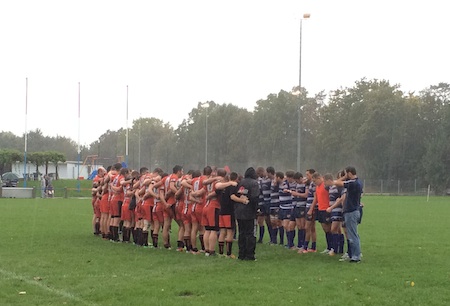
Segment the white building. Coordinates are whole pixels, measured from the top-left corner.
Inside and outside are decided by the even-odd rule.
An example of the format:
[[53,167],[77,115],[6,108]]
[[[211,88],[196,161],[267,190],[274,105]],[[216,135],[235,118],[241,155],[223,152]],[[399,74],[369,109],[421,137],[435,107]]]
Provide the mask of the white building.
[[[64,162],[58,162],[58,173],[59,179],[77,179],[79,170],[79,176],[85,179],[87,179],[92,172],[97,169],[103,165],[84,165],[80,160],[80,164],[78,161],[68,161]],[[41,175],[46,174],[45,165],[38,167],[38,172],[36,175],[36,165],[27,162],[26,173],[30,180],[36,179],[40,179]],[[23,179],[25,170],[23,162],[18,162],[13,164],[12,165],[12,172],[16,174]],[[54,163],[49,163],[47,173],[55,178],[56,176],[56,167]]]

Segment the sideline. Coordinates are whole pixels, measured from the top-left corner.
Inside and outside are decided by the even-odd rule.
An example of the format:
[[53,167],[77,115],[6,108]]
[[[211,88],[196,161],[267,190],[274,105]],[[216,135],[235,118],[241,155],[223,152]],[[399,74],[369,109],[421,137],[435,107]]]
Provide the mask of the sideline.
[[93,306],[97,304],[93,303],[92,303],[82,299],[69,292],[62,290],[50,287],[44,283],[39,281],[33,280],[31,280],[24,276],[18,275],[16,273],[0,269],[0,275],[2,275],[9,279],[19,280],[24,282],[29,285],[34,285],[40,288],[48,291],[56,295],[62,296],[62,297],[70,299],[70,300],[82,303],[86,305],[91,305]]

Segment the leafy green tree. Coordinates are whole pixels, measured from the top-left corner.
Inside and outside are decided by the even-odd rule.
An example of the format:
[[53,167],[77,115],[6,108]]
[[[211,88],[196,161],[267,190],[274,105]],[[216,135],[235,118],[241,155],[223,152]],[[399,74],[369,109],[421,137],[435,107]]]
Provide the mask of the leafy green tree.
[[47,153],[46,158],[46,171],[47,173],[48,166],[48,162],[50,162],[54,164],[55,165],[55,169],[56,179],[59,179],[58,168],[58,163],[61,162],[65,162],[66,160],[65,156],[63,153],[52,151],[48,152],[45,153]]
[[253,116],[253,122],[251,132],[251,145],[253,149],[252,159],[256,160],[260,164],[268,166],[271,165],[277,168],[286,166],[292,168],[296,162],[295,158],[297,126],[297,107],[298,103],[295,96],[285,91],[281,91],[277,94],[270,94],[266,99],[257,101]]
[[0,173],[11,171],[12,166],[12,162],[13,163],[17,161],[19,162],[23,161],[23,155],[20,151],[12,149],[0,149]]
[[[175,131],[176,139],[176,148],[177,146],[176,155],[178,160],[184,159],[185,161],[183,166],[187,169],[203,169],[205,161],[205,153],[206,127],[206,117],[216,105],[212,100],[204,103],[199,102],[196,108],[193,108],[189,114],[188,118],[184,120]],[[209,104],[208,108],[201,107],[205,103]],[[208,124],[208,130],[210,130],[211,124]],[[210,134],[207,139],[211,139]],[[208,152],[209,150],[209,144],[208,146]]]
[[441,83],[435,86],[431,86],[427,89],[421,92],[422,104],[422,110],[421,115],[424,119],[424,129],[427,133],[425,153],[422,163],[425,169],[425,176],[435,191],[439,194],[443,192],[446,188],[450,188],[450,178],[448,174],[450,171],[450,85],[445,83]]
[[23,152],[24,148],[24,141],[23,137],[19,137],[15,135],[11,132],[0,132],[0,148],[8,149],[12,149],[16,150],[21,151]]
[[27,156],[28,161],[36,166],[36,169],[35,173],[38,174],[39,174],[39,166],[43,166],[45,164],[46,158],[46,154],[43,152],[30,152],[32,153],[28,153]]

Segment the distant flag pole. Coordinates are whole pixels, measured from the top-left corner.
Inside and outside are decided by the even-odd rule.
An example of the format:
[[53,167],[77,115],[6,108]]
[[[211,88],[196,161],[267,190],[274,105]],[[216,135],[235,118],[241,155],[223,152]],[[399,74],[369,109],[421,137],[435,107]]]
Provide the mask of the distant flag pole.
[[80,82],[78,82],[78,144],[77,149],[78,155],[77,166],[78,170],[77,181],[77,189],[79,193],[80,191],[80,164],[81,160],[80,137]]
[[128,136],[129,136],[128,133],[129,133],[128,128],[128,86],[127,84],[127,88],[126,105],[126,149],[125,156],[126,154],[125,161],[128,168],[128,139],[129,141]]
[[24,179],[24,187],[28,186],[27,185],[27,168],[26,170],[27,164],[27,117],[28,91],[28,78],[26,78],[26,90],[25,109],[25,125],[24,144],[24,175],[23,173]]

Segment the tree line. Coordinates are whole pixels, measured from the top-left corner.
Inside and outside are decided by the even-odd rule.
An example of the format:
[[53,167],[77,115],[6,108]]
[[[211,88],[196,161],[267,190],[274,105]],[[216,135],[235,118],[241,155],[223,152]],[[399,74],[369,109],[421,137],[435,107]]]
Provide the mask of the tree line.
[[[417,93],[401,91],[398,84],[391,85],[387,80],[371,80],[361,79],[351,87],[338,89],[326,94],[322,92],[311,95],[304,89],[295,88],[290,92],[282,90],[257,101],[253,111],[231,104],[219,104],[209,100],[207,109],[201,101],[191,111],[186,119],[176,128],[157,118],[141,118],[134,120],[128,132],[129,151],[128,163],[131,168],[145,166],[149,168],[160,167],[168,171],[176,164],[183,165],[185,169],[200,169],[204,166],[206,154],[205,145],[207,141],[207,163],[221,167],[227,165],[232,169],[242,172],[248,166],[272,166],[283,171],[293,169],[303,172],[308,168],[314,168],[322,172],[333,172],[349,164],[354,165],[362,177],[375,179],[409,180],[419,178],[426,180],[439,192],[450,186],[450,85],[446,83],[431,86]],[[116,131],[108,130],[90,145],[81,147],[82,161],[88,156],[96,156],[96,162],[106,165],[125,159],[125,144],[126,130],[122,128]],[[28,152],[42,152],[50,150],[61,153],[68,160],[77,160],[77,143],[66,137],[45,137],[39,129],[28,133]],[[0,137],[0,148],[23,151],[23,137],[16,136],[9,132],[1,132]],[[296,169],[297,147],[298,107],[301,115],[301,169]],[[0,167],[4,167],[6,162],[3,157],[0,161]],[[14,157],[20,160],[23,153]]]

